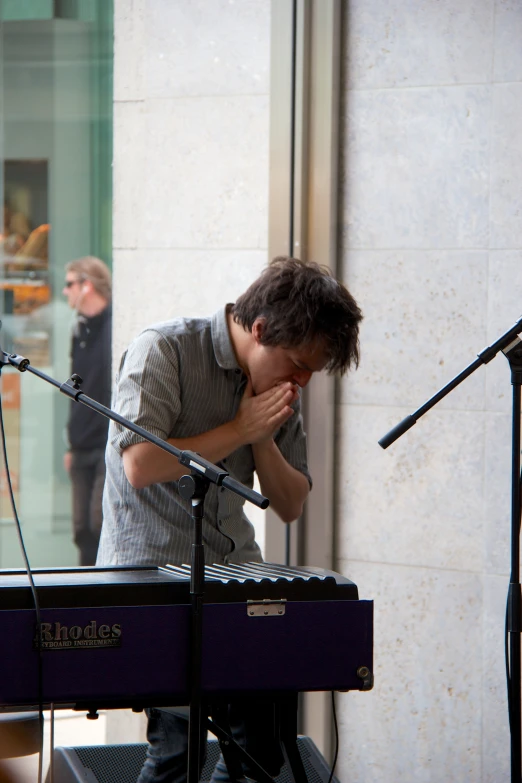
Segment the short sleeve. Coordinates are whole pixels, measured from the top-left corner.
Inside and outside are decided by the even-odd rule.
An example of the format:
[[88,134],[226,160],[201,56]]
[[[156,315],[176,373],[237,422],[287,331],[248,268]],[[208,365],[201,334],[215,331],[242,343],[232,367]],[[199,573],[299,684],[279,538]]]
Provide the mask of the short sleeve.
[[308,480],[311,488],[312,486],[312,479],[309,472],[307,460],[307,450],[306,435],[304,431],[302,414],[301,413],[301,397],[297,401],[293,406],[295,413],[280,429],[276,435],[275,441],[283,456],[290,465],[302,473]]
[[[173,429],[180,412],[180,390],[178,364],[178,356],[175,343],[166,339],[159,331],[149,329],[139,335],[123,356],[116,382],[114,408],[116,412],[157,437],[166,440]],[[144,442],[144,438],[112,421],[109,441],[119,454],[128,446]]]

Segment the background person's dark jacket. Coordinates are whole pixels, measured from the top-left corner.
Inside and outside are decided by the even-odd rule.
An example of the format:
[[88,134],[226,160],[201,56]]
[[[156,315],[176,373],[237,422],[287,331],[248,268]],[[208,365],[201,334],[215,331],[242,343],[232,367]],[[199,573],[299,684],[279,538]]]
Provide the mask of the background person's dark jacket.
[[[81,388],[85,394],[109,408],[111,401],[111,343],[112,309],[110,304],[103,312],[93,317],[79,316],[72,340],[71,359],[71,373],[77,373],[83,380]],[[71,407],[67,430],[70,450],[85,450],[104,449],[107,441],[109,420],[81,403],[71,401]]]

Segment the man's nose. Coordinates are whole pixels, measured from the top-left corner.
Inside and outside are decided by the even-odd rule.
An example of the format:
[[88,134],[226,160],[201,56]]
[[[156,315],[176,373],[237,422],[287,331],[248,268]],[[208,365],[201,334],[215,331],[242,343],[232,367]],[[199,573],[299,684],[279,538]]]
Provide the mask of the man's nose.
[[312,371],[306,370],[301,370],[293,373],[293,382],[302,388],[304,388],[309,382],[312,376]]

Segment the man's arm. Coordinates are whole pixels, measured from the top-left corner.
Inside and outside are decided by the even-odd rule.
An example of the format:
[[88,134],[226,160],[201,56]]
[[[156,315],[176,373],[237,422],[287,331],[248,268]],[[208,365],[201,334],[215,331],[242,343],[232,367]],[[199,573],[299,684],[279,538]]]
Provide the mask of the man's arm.
[[253,444],[252,448],[262,493],[269,498],[271,506],[285,524],[295,520],[301,515],[304,503],[310,491],[309,481],[301,472],[290,465],[284,457],[274,440],[272,438],[268,440]]
[[[192,450],[214,463],[222,460],[241,446],[268,439],[295,413],[291,407],[295,394],[292,384],[288,383],[273,388],[258,396],[253,397],[249,381],[237,413],[233,420],[214,429],[189,438],[177,439],[170,439],[166,441],[180,450]],[[186,467],[181,465],[177,458],[146,442],[142,442],[127,447],[123,452],[124,469],[128,480],[135,489],[142,489],[152,484],[178,480],[186,471]]]
[[[180,464],[177,458],[154,445],[146,442],[142,442],[128,447],[123,451],[123,460],[125,473],[128,480],[135,489],[142,489],[152,484],[178,480],[181,476],[187,473],[187,467]],[[190,438],[176,439],[168,439],[167,443],[181,450],[189,450],[197,452],[206,459],[214,463],[219,462],[242,445],[231,421],[215,429]]]

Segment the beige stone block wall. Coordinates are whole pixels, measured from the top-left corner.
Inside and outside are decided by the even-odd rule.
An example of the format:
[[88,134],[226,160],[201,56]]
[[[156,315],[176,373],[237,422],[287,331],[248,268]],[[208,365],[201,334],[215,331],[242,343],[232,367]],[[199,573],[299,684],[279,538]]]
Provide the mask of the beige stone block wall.
[[234,4],[223,0],[179,0],[115,0],[114,230],[115,360],[130,340],[145,324],[178,315],[208,315],[226,301],[231,301],[259,272],[267,260],[268,194],[268,92],[270,0]]
[[339,568],[357,582],[362,596],[375,599],[375,691],[339,696],[342,744],[338,777],[359,782],[381,780],[501,783],[509,780],[510,758],[504,665],[504,617],[510,562],[511,385],[508,363],[502,355],[478,371],[384,452],[376,443],[390,428],[416,409],[476,358],[477,354],[519,319],[522,284],[522,212],[520,208],[522,59],[517,41],[522,29],[522,6],[515,2],[427,0],[350,0],[345,4],[344,69],[342,252],[344,277],[364,309],[361,370],[341,385],[339,446],[343,464],[338,478]]

